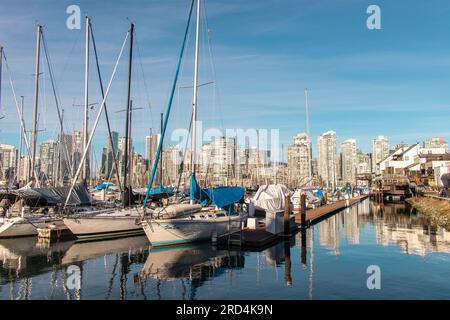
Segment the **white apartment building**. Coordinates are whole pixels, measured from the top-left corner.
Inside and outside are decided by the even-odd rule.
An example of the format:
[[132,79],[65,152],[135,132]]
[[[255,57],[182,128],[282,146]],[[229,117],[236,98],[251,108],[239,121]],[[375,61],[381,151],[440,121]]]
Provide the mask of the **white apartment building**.
[[341,144],[341,153],[342,157],[341,159],[342,181],[345,186],[348,183],[352,185],[356,185],[356,177],[358,161],[357,154],[357,148],[355,139],[348,139]]
[[336,140],[336,132],[332,131],[328,131],[318,137],[317,146],[318,144],[318,174],[321,179],[326,187],[331,188],[335,188],[337,184],[337,165],[338,163],[337,159]]
[[0,144],[0,182],[3,184],[13,181],[16,173],[17,161],[17,149],[13,146],[4,144]]
[[383,136],[378,136],[378,137],[372,140],[372,172],[378,175],[381,173],[378,164],[389,155],[389,141],[387,137]]
[[301,187],[303,185],[308,182],[312,175],[311,152],[311,142],[309,136],[305,133],[300,133],[293,137],[293,142],[288,148],[288,163],[289,181],[288,185],[293,188]]

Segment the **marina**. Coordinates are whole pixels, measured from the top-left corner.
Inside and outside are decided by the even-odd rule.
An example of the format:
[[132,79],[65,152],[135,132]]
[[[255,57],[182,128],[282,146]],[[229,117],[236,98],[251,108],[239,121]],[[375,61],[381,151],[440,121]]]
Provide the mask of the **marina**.
[[[131,237],[120,239],[81,243],[71,241],[54,243],[49,246],[42,245],[36,238],[0,239],[0,299],[185,299],[391,299],[435,299],[446,298],[450,289],[446,280],[447,267],[450,257],[450,246],[448,231],[431,227],[419,214],[415,213],[405,204],[385,204],[383,210],[377,204],[366,200],[343,210],[311,227],[304,235],[300,233],[260,251],[225,250],[216,248],[208,243],[155,249],[151,249],[145,236]],[[383,272],[382,291],[366,290],[366,267],[375,262],[381,266]],[[70,274],[69,266],[79,266],[82,276],[80,290],[69,289],[65,285],[65,280]],[[422,290],[425,286],[434,290]]]
[[[0,40],[0,300],[305,300],[450,299],[450,157],[446,117],[449,98],[443,72],[447,55],[431,43],[436,37],[420,35],[423,53],[401,40],[395,31],[409,37],[399,24],[391,37],[393,23],[381,31],[381,7],[373,4],[364,11],[367,21],[354,32],[357,12],[353,5],[331,6],[324,13],[306,1],[286,2],[281,7],[269,2],[230,3],[223,0],[177,0],[166,3],[112,2],[110,11],[92,2],[67,6],[64,19],[54,18],[57,9],[49,5],[33,9],[34,22],[18,18],[26,8],[13,2],[0,11],[0,18],[6,24],[21,23],[17,30],[7,30]],[[422,9],[431,22],[441,18],[440,12]],[[346,19],[333,21],[345,6]],[[322,16],[330,19],[330,24],[316,24]],[[403,13],[397,2],[390,9]],[[444,47],[444,39],[435,42]]]

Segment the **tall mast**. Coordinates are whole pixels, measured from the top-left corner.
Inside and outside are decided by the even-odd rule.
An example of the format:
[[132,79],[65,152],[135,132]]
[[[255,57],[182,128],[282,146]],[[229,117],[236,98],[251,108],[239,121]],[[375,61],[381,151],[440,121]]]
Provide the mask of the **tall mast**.
[[309,177],[310,181],[308,183],[311,187],[312,169],[312,140],[310,136],[309,114],[308,95],[308,90],[309,89],[305,88],[305,106],[306,126],[306,131],[309,141],[309,149],[310,153],[309,158]]
[[[162,146],[161,150],[161,154],[162,156],[160,158],[160,185],[163,186],[163,163],[164,149],[164,140]],[[159,138],[163,139],[163,133],[162,135],[163,125],[163,113],[160,114],[161,118],[161,137]]]
[[125,150],[124,161],[124,180],[123,184],[124,188],[123,195],[122,199],[124,208],[126,206],[130,203],[126,198],[130,196],[131,189],[130,191],[127,184],[128,166],[129,130],[129,125],[131,105],[131,85],[132,63],[133,48],[134,30],[134,25],[135,24],[131,23],[130,30],[130,38],[129,53],[128,74],[128,78],[127,101],[126,115],[125,132],[125,145],[124,152]]
[[[23,130],[24,129],[20,128],[20,136],[19,153],[18,170],[17,174],[18,178],[17,180],[19,183],[20,185],[21,169],[20,162],[22,157],[23,141]],[[24,96],[21,96],[21,124],[24,123],[23,120],[24,99]]]
[[[0,45],[0,111],[2,110],[1,107],[1,97],[2,81],[2,69],[3,53],[3,46]],[[1,113],[0,115],[1,117]]]
[[308,90],[307,87],[304,91],[305,97],[305,104],[306,122],[306,132],[308,136],[308,138],[310,133],[309,130],[309,117],[308,100]]
[[[89,46],[90,24],[90,20],[89,16],[86,16],[85,23],[85,73],[84,92],[85,96],[84,97],[84,112],[83,135],[83,152],[85,152],[88,143],[89,131],[88,133],[89,127],[89,94],[88,90],[89,74]],[[88,169],[89,157],[86,157],[84,164],[83,162],[82,178],[83,182],[87,184],[88,176]]]
[[34,121],[32,135],[32,154],[30,172],[29,176],[31,177],[31,180],[35,180],[37,178],[35,175],[35,163],[37,138],[38,116],[38,103],[39,83],[40,51],[41,25],[37,25],[36,32],[36,42],[35,65],[35,72],[34,95]]
[[[58,147],[58,160],[56,172],[55,176],[55,185],[53,186],[57,187],[59,182],[61,186],[64,184],[64,174],[61,169],[62,167],[62,154],[61,150],[66,146],[63,145],[64,133],[64,129],[63,125],[64,121],[64,109],[62,109],[61,112],[61,123],[59,136]],[[59,181],[60,180],[61,180],[61,184]]]
[[[195,170],[196,148],[196,138],[197,132],[196,128],[197,114],[197,107],[198,85],[198,69],[199,47],[199,43],[200,21],[200,16],[201,0],[197,0],[197,5],[196,28],[195,50],[194,73],[193,107],[192,122],[192,137],[191,141],[192,145],[191,164],[191,177],[195,179]],[[194,202],[193,188],[192,183],[193,179],[191,179],[191,198],[190,203],[193,204]]]

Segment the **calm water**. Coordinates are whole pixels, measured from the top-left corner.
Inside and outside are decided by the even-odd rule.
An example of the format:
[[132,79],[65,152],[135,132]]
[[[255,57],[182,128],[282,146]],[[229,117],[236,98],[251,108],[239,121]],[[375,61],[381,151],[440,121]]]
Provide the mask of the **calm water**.
[[[84,243],[65,242],[49,246],[34,239],[0,240],[0,299],[382,299],[450,299],[450,232],[429,227],[425,218],[413,213],[403,204],[378,206],[367,200],[316,225],[304,234],[299,233],[288,242],[277,244],[260,252],[246,252],[218,250],[207,244],[196,246],[184,246],[161,250],[150,250],[145,236],[108,241]],[[368,265],[378,265],[381,271],[381,290],[367,290]],[[73,270],[79,270],[81,275],[81,289],[71,289],[71,278]]]

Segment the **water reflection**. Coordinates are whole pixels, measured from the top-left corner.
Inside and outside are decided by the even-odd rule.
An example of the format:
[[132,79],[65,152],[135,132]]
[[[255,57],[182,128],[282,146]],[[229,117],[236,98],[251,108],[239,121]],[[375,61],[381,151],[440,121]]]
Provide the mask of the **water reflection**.
[[[450,254],[450,233],[444,229],[431,227],[425,218],[405,204],[380,204],[364,201],[333,216],[308,229],[258,252],[244,252],[233,249],[218,249],[208,244],[184,246],[152,250],[145,236],[93,242],[63,242],[52,244],[40,242],[35,238],[9,239],[0,240],[0,299],[211,299],[215,298],[246,299],[252,298],[263,299],[275,298],[280,299],[347,298],[372,297],[365,286],[365,270],[368,259],[388,264],[394,256],[396,266],[400,266],[402,279],[406,279],[410,294],[417,294],[411,287],[411,279],[418,277],[417,273],[425,272],[436,277],[424,276],[429,286],[434,286],[443,292],[450,289],[440,277],[442,263],[426,264],[424,259],[409,259],[437,252]],[[75,266],[80,269],[81,287],[74,289],[67,285],[70,275],[69,268]],[[392,271],[391,278],[399,276],[394,269],[386,267],[382,271],[387,275]],[[385,257],[387,247],[394,248],[389,259]],[[356,282],[354,276],[361,272],[361,279]]]
[[345,239],[348,244],[360,244],[360,239],[361,229],[368,225],[373,225],[375,228],[375,235],[377,243],[383,246],[396,245],[402,248],[402,253],[424,256],[428,253],[437,252],[441,252],[450,253],[450,232],[440,227],[431,226],[426,218],[415,211],[408,203],[395,203],[381,204],[368,201],[364,201],[333,216],[321,222],[316,226],[318,233],[320,246],[328,250],[330,254],[339,255],[339,251],[341,238]]
[[219,250],[208,244],[204,245],[188,245],[171,248],[151,250],[143,267],[140,273],[140,279],[152,279],[156,280],[156,293],[158,298],[162,298],[161,287],[161,282],[178,282],[181,287],[179,299],[195,299],[197,289],[210,279],[221,276],[228,270],[244,268],[245,262],[245,258],[242,252],[230,250]]

